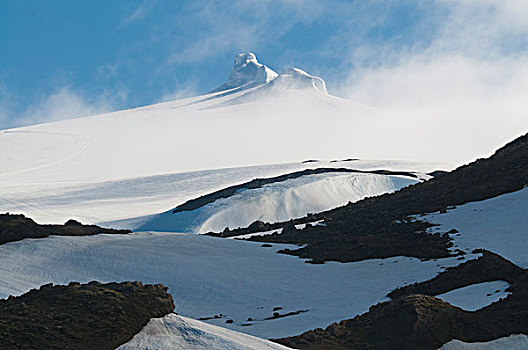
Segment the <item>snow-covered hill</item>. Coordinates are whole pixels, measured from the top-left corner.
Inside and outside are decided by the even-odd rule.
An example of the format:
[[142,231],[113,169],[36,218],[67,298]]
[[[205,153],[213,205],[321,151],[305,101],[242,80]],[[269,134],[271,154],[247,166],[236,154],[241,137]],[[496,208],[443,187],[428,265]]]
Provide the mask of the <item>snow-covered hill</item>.
[[394,191],[411,184],[416,183],[416,179],[386,175],[337,172],[307,175],[296,178],[278,182],[274,182],[255,189],[242,189],[227,198],[221,198],[192,210],[186,210],[175,212],[170,210],[162,214],[150,217],[135,229],[145,231],[168,231],[202,233],[213,231],[220,232],[225,228],[234,229],[240,227],[246,227],[256,220],[267,222],[287,221],[292,218],[302,217],[309,213],[319,212],[343,205],[350,201],[354,202],[364,198]]
[[189,318],[174,314],[170,314],[162,318],[153,319],[131,340],[117,349],[122,350],[164,350],[168,349],[179,350],[279,350],[290,349],[286,347],[272,342],[216,326],[211,325]]

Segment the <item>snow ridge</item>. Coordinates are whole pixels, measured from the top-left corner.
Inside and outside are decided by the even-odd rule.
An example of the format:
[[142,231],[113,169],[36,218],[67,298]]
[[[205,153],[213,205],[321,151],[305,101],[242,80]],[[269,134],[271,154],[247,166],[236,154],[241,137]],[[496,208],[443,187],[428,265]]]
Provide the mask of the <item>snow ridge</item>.
[[326,86],[325,82],[321,77],[313,76],[302,70],[297,68],[292,68],[287,69],[276,78],[272,81],[270,85],[274,88],[281,90],[294,89],[306,89],[313,88],[326,94],[327,94]]
[[390,176],[371,174],[343,173],[306,175],[298,178],[265,185],[261,188],[241,190],[229,197],[220,199],[191,211],[183,211],[175,213],[171,210],[153,217],[135,230],[140,231],[177,232],[193,233],[220,232],[226,227],[233,229],[240,227],[246,227],[256,220],[271,222],[286,221],[293,218],[301,217],[311,212],[319,212],[343,205],[350,201],[354,202],[367,197],[394,191],[407,186],[416,182],[415,180]]

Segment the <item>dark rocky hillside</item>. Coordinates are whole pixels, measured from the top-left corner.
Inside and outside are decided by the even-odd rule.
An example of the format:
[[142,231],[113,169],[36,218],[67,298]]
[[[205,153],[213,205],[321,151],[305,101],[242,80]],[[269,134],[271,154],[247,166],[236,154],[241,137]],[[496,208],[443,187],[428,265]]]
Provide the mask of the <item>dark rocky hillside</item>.
[[81,236],[101,234],[126,234],[132,232],[128,230],[120,230],[108,229],[93,225],[84,225],[74,220],[69,220],[63,225],[42,225],[35,223],[32,219],[28,218],[23,215],[15,215],[7,213],[5,214],[0,214],[0,244],[8,242],[18,241],[27,238],[44,238],[51,235],[70,236]]
[[524,270],[497,254],[484,250],[478,250],[474,252],[481,252],[482,256],[477,259],[468,261],[455,267],[449,267],[444,271],[431,280],[402,287],[388,294],[390,298],[395,299],[405,296],[415,294],[421,294],[433,296],[445,293],[455,289],[478,283],[502,280],[513,283],[521,277],[525,272]]
[[[296,250],[285,250],[281,252],[311,259],[315,262],[322,262],[330,260],[346,262],[378,257],[380,258],[399,255],[429,258],[448,256],[451,243],[446,235],[430,235],[424,231],[431,224],[408,218],[411,216],[440,211],[469,202],[487,199],[506,193],[520,190],[528,184],[528,135],[524,135],[496,151],[494,155],[486,159],[480,159],[467,165],[462,166],[451,172],[403,189],[394,193],[370,198],[322,213],[311,215],[292,223],[299,223],[324,220],[326,226],[308,226],[302,230],[288,229],[279,234],[251,237],[254,241],[298,244],[307,246]],[[273,228],[291,226],[292,222],[268,225]],[[245,234],[244,230],[237,230],[237,234]],[[224,233],[213,234],[222,237]],[[232,236],[232,231],[224,234]]]
[[91,282],[87,284],[71,283],[67,286],[54,286],[50,284],[41,286],[39,290],[32,290],[20,297],[10,297],[6,300],[0,300],[0,349],[94,349],[98,350],[113,349],[128,341],[144,327],[151,318],[162,317],[173,311],[174,305],[172,297],[163,285],[144,285],[140,282],[130,282],[102,284],[97,282]]
[[[418,349],[436,349],[452,339],[459,339],[466,342],[481,342],[521,333],[528,334],[528,272],[489,252],[480,259],[468,262],[452,268],[429,281],[400,289],[390,295],[396,299],[370,307],[369,312],[351,319],[332,324],[325,329],[316,329],[297,336],[275,340],[277,342],[290,347],[302,349]],[[511,294],[506,298],[474,312],[464,311],[430,295],[410,294],[415,291],[435,294],[485,280],[489,281],[494,279],[511,279],[511,285],[508,290]]]

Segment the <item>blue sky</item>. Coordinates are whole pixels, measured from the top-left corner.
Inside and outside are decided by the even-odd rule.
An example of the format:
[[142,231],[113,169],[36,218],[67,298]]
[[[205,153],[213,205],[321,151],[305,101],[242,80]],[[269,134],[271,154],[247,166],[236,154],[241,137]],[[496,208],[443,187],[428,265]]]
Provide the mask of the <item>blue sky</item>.
[[[523,1],[421,1],[417,0],[385,1],[294,0],[226,1],[117,1],[48,1],[4,0],[0,3],[0,128],[27,124],[143,105],[209,91],[222,83],[229,73],[234,55],[240,52],[254,51],[260,61],[278,71],[294,65],[325,79],[330,92],[342,96],[352,94],[355,98],[365,97],[371,87],[357,84],[387,71],[401,68],[403,62],[419,59],[426,64],[446,55],[462,56],[483,63],[495,59],[525,58],[527,29],[522,18],[516,22],[510,16],[525,15]],[[483,29],[473,25],[472,20],[478,20]]]

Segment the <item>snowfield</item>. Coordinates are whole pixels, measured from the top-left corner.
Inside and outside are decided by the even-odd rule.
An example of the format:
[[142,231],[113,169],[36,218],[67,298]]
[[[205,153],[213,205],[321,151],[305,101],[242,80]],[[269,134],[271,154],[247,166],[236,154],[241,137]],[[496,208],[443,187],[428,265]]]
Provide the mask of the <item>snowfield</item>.
[[[136,280],[146,283],[161,283],[168,286],[176,304],[175,313],[196,319],[225,315],[220,318],[207,320],[208,323],[267,339],[294,335],[366,312],[370,306],[384,300],[387,293],[401,285],[431,279],[445,267],[459,264],[456,258],[443,259],[436,262],[402,257],[347,263],[308,264],[296,257],[275,253],[281,249],[289,246],[281,245],[265,248],[258,243],[224,239],[192,234],[156,233],[141,232],[128,235],[104,235],[81,237],[53,237],[9,243],[0,246],[0,297],[20,294],[46,283],[66,284],[72,281],[88,282],[95,279],[102,282]],[[281,314],[300,312],[296,315],[272,319],[274,311]],[[225,324],[230,318],[234,322]],[[281,307],[279,311],[272,310]]]
[[[72,218],[85,223],[96,223],[110,225],[114,227],[134,229],[152,219],[154,215],[160,214],[189,200],[226,187],[247,182],[257,178],[273,177],[301,170],[323,167],[340,167],[362,170],[373,170],[386,169],[396,171],[415,171],[422,179],[427,178],[426,173],[443,165],[435,163],[430,163],[358,160],[351,162],[333,162],[321,161],[313,163],[291,163],[187,172],[104,181],[40,181],[33,172],[3,177],[0,173],[0,210],[4,212],[22,213],[41,223],[63,223]],[[325,208],[336,203],[343,204],[343,197],[337,192],[332,193],[338,184],[323,180],[319,183],[335,187],[322,190],[328,193],[321,203],[316,200],[311,205]],[[378,190],[391,191],[406,184],[397,179],[393,181],[395,185],[389,185],[391,180],[387,179],[388,186]],[[362,192],[361,187],[368,188],[359,181],[354,181],[359,187],[357,193]],[[43,167],[40,171],[52,171]],[[360,178],[370,181],[368,176]],[[356,196],[344,201],[355,200]],[[329,180],[333,174],[328,173]]]
[[443,345],[439,350],[524,350],[528,348],[528,336],[523,334],[518,334],[507,337],[501,338],[487,342],[468,343],[457,340],[453,340]]
[[506,298],[510,293],[504,291],[511,285],[505,281],[493,281],[491,282],[485,282],[471,285],[453,290],[437,296],[436,297],[445,301],[452,305],[468,311],[475,311],[491,304],[502,298]]
[[437,227],[432,230],[445,232],[453,228],[457,229],[459,233],[451,235],[455,245],[454,249],[461,249],[469,252],[477,248],[483,248],[496,253],[511,261],[524,269],[528,268],[528,217],[527,213],[528,203],[528,188],[486,200],[477,202],[468,203],[450,210],[443,214],[435,213],[425,217],[427,221],[442,225]]
[[164,350],[168,349],[183,350],[273,350],[290,349],[284,346],[265,340],[216,326],[211,325],[185,317],[179,316],[175,314],[170,314],[162,318],[153,319],[130,341],[117,348],[121,350],[145,349],[152,350]]

